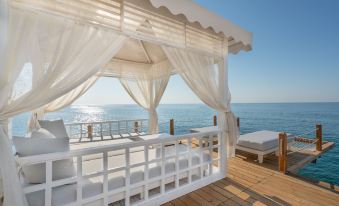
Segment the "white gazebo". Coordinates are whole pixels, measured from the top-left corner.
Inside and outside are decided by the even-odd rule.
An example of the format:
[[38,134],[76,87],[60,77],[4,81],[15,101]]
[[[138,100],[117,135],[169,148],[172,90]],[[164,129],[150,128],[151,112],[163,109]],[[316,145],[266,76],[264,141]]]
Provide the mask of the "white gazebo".
[[[31,205],[34,198],[46,205],[106,205],[118,201],[125,201],[125,205],[155,205],[163,203],[211,183],[226,176],[226,158],[233,155],[238,134],[235,118],[231,111],[230,103],[231,99],[228,84],[228,54],[251,50],[252,35],[238,26],[210,12],[189,0],[18,0],[1,0],[0,8],[0,162],[5,206]],[[42,118],[44,113],[55,111],[68,106],[83,94],[102,76],[118,78],[125,89],[135,102],[149,112],[148,134],[158,134],[158,119],[156,109],[166,88],[169,79],[172,74],[179,74],[196,95],[206,104],[218,112],[218,130],[209,132],[156,138],[142,141],[33,156],[21,157],[14,156],[12,150],[11,132],[9,128],[11,117],[26,112],[33,111],[30,128],[34,130],[36,121]],[[43,182],[32,184],[26,184],[18,174],[22,168],[43,163]],[[71,160],[76,171],[73,177],[54,179],[55,161]],[[95,173],[83,174],[85,156],[100,154],[102,170]],[[134,164],[132,150],[137,147],[143,147],[143,161]],[[121,151],[119,161],[123,160],[125,166],[117,167],[110,167],[112,154]],[[151,191],[159,187],[159,195],[152,195]],[[90,179],[100,177],[102,181],[94,182]],[[138,196],[138,202],[132,202],[132,196]],[[211,155],[216,148],[218,152],[218,157]],[[218,144],[213,145],[214,138],[218,138]],[[197,147],[191,146],[193,141],[198,142]],[[210,144],[202,144],[206,140]],[[135,172],[136,167],[142,168]],[[154,159],[150,159],[154,152]]]

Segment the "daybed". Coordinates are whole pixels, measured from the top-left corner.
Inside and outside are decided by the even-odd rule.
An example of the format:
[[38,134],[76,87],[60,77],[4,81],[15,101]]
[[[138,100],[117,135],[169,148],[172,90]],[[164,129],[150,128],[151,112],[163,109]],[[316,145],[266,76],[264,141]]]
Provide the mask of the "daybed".
[[[236,149],[258,155],[258,159],[259,163],[263,163],[263,161],[264,155],[279,151],[278,150],[279,142],[279,132],[269,131],[264,130],[262,131],[257,131],[252,133],[248,133],[240,136],[238,140],[238,142],[236,146]],[[295,137],[289,134],[288,135],[288,142],[291,142],[294,138]]]

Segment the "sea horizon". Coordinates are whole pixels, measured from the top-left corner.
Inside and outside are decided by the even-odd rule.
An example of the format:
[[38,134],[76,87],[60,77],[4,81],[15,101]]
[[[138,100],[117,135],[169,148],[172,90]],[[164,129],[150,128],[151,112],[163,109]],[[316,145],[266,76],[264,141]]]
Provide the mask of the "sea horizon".
[[[304,104],[313,103],[339,103],[339,101],[293,101],[291,102],[231,102],[231,104],[284,104],[297,103],[295,104],[302,103],[300,104],[306,103]],[[117,105],[137,105],[137,103],[131,102],[129,103],[117,103],[99,104],[91,104],[75,103],[69,106],[77,106],[88,105],[98,106]],[[158,105],[179,105],[184,104],[182,105],[190,104],[196,105],[194,104],[205,104],[201,102],[193,102],[191,103],[161,103]]]

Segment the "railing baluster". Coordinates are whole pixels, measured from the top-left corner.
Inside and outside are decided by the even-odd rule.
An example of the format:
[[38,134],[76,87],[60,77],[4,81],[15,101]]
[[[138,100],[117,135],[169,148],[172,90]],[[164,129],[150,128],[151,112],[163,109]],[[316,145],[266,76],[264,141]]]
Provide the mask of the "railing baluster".
[[106,150],[103,154],[103,170],[104,174],[103,179],[103,187],[104,201],[104,205],[107,206],[109,204],[108,199],[108,154]]
[[80,125],[80,141],[82,138],[82,124],[78,124]]
[[149,147],[146,143],[144,150],[145,148],[144,152],[145,166],[145,172],[144,177],[145,181],[144,192],[144,199],[147,200],[148,198],[148,187],[149,171],[149,157],[148,159],[149,151]]
[[126,170],[125,187],[125,206],[129,206],[130,204],[130,150],[131,149],[127,148],[125,150],[125,154]]
[[204,164],[203,157],[203,147],[202,142],[203,144],[202,139],[204,137],[200,137],[199,140],[199,147],[200,163],[200,178],[203,178],[203,166],[204,168],[203,162]]
[[82,199],[82,156],[77,156],[77,204],[80,205],[81,205]]
[[128,121],[126,119],[125,124],[125,131],[127,135],[129,133],[128,126]]
[[45,206],[51,206],[52,202],[52,161],[46,161],[46,180],[45,197]]
[[160,188],[161,190],[161,194],[164,194],[165,192],[165,160],[166,162],[165,154],[165,143],[162,143],[161,146],[161,175],[163,178],[161,180],[161,184]]
[[103,125],[104,124],[100,123],[100,135],[103,140]]
[[178,188],[179,186],[179,148],[178,141],[175,141],[175,153],[176,151],[175,160],[175,175],[176,173],[175,182],[175,188]]
[[120,121],[118,121],[118,135],[122,134],[120,132]]
[[213,134],[212,136],[210,133],[208,142],[209,150],[210,158],[211,160],[209,164],[209,175],[212,175],[213,169],[213,157],[212,159],[213,155],[213,147],[212,149],[213,145]]
[[110,138],[114,138],[112,136],[112,122],[109,122],[109,135],[112,137]]
[[188,140],[188,169],[189,167],[188,176],[189,174],[188,179],[188,180],[189,185],[192,181],[192,168],[191,170],[192,166],[192,137],[189,137]]

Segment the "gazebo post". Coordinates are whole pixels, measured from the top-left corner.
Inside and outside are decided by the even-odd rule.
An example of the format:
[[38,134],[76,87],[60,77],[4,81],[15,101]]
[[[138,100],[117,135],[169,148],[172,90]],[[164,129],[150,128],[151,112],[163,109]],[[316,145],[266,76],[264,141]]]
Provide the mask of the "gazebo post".
[[214,115],[213,120],[213,125],[216,126],[217,126],[217,117],[218,116]]
[[318,151],[322,151],[322,126],[321,124],[317,124],[316,127],[316,140],[317,138],[316,146],[316,150]]
[[170,119],[170,135],[174,135],[174,119]]
[[279,171],[285,174],[287,171],[287,134],[284,132],[279,134]]
[[138,121],[135,121],[134,124],[134,132],[137,133],[139,132],[139,128]]

